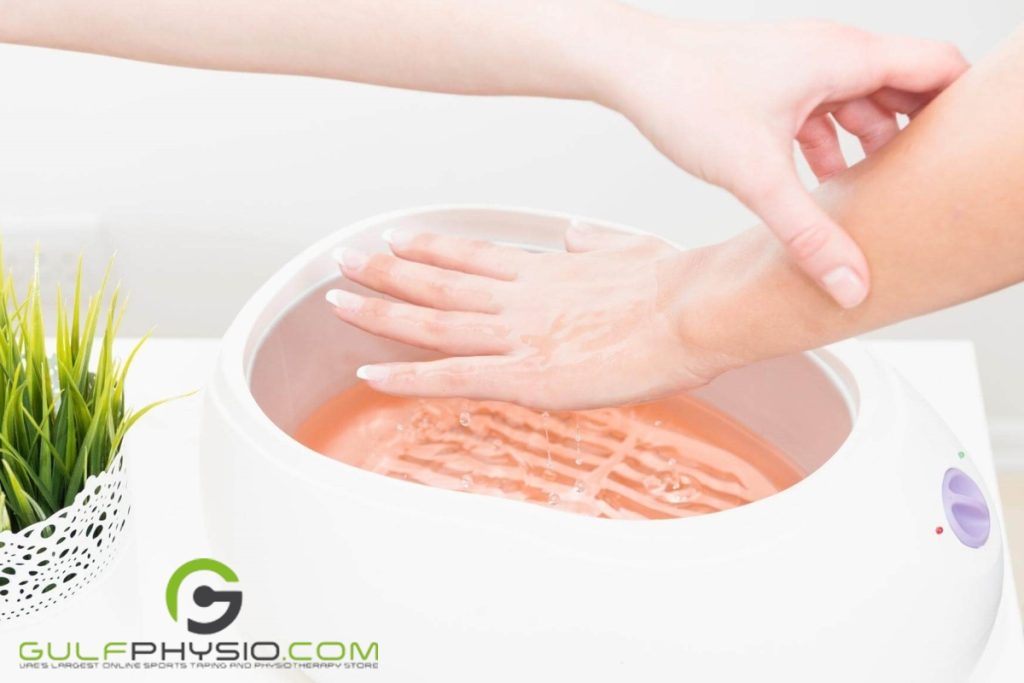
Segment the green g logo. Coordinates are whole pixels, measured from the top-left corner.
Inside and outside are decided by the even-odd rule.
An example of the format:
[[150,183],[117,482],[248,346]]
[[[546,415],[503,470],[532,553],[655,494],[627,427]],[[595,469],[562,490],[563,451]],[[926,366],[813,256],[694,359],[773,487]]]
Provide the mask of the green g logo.
[[[228,627],[237,617],[240,611],[242,602],[242,592],[238,590],[216,590],[206,585],[200,585],[193,591],[192,600],[198,607],[208,607],[216,603],[225,603],[226,607],[222,615],[212,622],[200,622],[189,618],[186,624],[188,631],[198,634],[207,635],[216,633]],[[178,618],[178,595],[180,587],[185,578],[196,572],[207,571],[215,573],[224,581],[230,583],[238,583],[238,578],[232,569],[217,560],[206,558],[200,558],[188,562],[179,567],[171,576],[166,589],[166,602],[169,614],[176,622]]]

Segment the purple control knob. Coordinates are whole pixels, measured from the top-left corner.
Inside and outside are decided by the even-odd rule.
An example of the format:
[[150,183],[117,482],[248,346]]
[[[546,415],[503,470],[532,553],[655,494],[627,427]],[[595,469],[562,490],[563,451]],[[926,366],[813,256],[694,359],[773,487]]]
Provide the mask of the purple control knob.
[[942,484],[942,499],[946,517],[953,532],[962,543],[973,548],[978,548],[985,544],[989,536],[991,523],[989,509],[981,489],[969,475],[956,468],[950,468],[945,473]]

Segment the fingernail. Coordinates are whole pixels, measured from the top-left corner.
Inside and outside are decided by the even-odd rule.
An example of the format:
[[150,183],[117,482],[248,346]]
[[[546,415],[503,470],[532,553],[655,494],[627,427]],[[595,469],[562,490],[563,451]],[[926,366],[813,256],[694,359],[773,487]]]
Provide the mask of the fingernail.
[[349,248],[342,247],[335,250],[332,255],[335,260],[340,263],[346,268],[352,270],[357,270],[363,267],[369,261],[369,256],[363,252]]
[[366,381],[373,382],[377,382],[386,380],[389,374],[388,368],[384,366],[374,365],[363,365],[358,368],[356,372],[357,377]]
[[336,307],[343,310],[354,311],[359,309],[362,305],[362,297],[352,293],[342,290],[334,289],[328,291],[325,298],[330,303]]
[[863,302],[867,295],[867,287],[860,277],[851,269],[846,266],[841,266],[824,275],[821,280],[826,289],[839,305],[845,308],[853,308]]
[[415,237],[415,233],[407,230],[393,228],[389,228],[382,233],[381,238],[387,243],[392,246],[400,248],[408,246]]

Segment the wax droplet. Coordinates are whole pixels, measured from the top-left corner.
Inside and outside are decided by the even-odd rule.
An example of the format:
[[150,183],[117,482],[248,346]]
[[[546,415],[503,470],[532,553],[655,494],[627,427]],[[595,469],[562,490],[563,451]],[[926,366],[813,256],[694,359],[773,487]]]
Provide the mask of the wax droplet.
[[582,494],[586,491],[586,486],[584,482],[580,480],[577,480],[574,485],[573,488],[574,493],[578,494]]
[[560,501],[558,494],[552,492],[548,494],[547,501],[548,505],[553,506],[557,506]]
[[473,481],[471,475],[465,473],[460,480],[460,487],[464,490],[468,490],[472,485]]
[[674,502],[690,502],[696,499],[700,494],[699,490],[695,488],[687,486],[679,491],[673,493],[672,496],[678,497],[678,501]]
[[471,423],[471,416],[469,412],[464,411],[459,414],[459,423],[464,427],[468,427]]

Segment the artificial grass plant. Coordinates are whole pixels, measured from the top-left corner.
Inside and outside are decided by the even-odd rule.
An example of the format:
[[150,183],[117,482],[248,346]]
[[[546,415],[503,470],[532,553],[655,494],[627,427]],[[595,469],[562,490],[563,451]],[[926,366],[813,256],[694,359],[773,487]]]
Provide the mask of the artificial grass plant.
[[[82,264],[79,260],[72,301],[67,307],[58,286],[54,354],[47,353],[37,256],[33,275],[24,299],[19,301],[12,274],[6,273],[0,283],[0,531],[20,529],[43,520],[72,503],[87,478],[108,469],[120,449],[126,431],[158,401],[133,412],[125,410],[125,378],[134,357],[146,337],[141,339],[122,364],[113,355],[113,342],[126,307],[118,304],[118,287],[104,304],[110,268],[106,271],[101,286],[82,310]],[[96,340],[102,316],[102,337]],[[0,252],[0,274],[5,272]]]

